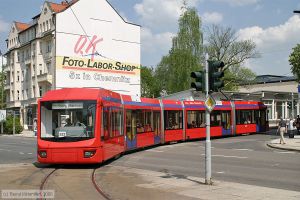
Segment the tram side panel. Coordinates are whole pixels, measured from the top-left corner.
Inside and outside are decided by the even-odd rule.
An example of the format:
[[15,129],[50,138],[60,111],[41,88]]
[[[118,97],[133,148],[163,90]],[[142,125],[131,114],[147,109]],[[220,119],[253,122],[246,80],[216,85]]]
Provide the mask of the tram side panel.
[[164,111],[163,109],[164,119],[164,142],[181,141],[185,139],[183,136],[183,109],[182,105],[180,101],[164,100],[162,100]]
[[124,137],[124,123],[123,116],[124,116],[121,99],[119,94],[115,93],[108,93],[110,94],[104,95],[102,103],[103,105],[102,112],[102,126],[101,139],[103,146],[103,157],[105,161],[116,156],[124,152],[125,147],[124,142],[125,144]]

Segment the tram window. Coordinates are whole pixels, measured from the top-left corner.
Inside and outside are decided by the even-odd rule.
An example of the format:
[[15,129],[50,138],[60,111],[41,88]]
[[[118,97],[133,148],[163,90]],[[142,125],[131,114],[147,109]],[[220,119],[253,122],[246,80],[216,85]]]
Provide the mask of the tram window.
[[122,112],[121,108],[113,107],[110,110],[110,125],[111,123],[110,130],[110,137],[116,137],[122,135]]
[[253,124],[255,123],[254,110],[237,110],[236,116],[236,120],[237,124]]
[[210,120],[211,126],[221,126],[221,115],[220,111],[213,111],[211,114],[211,122]]
[[203,111],[187,111],[187,127],[188,129],[192,128],[196,128],[205,127],[205,112]]
[[108,139],[109,137],[109,127],[108,129],[109,125],[109,109],[108,107],[104,107],[103,112],[103,131],[102,135],[103,134],[102,136],[104,136],[104,139]]
[[161,131],[161,115],[159,114],[162,114],[158,111],[154,111],[153,114],[153,129],[155,133],[155,135],[160,135]]
[[123,135],[122,128],[123,127],[122,124],[122,109],[117,107],[104,107],[103,112],[103,122],[104,138],[106,139],[116,137],[122,135]]
[[226,129],[230,129],[231,123],[231,116],[230,111],[222,111],[221,114],[221,123],[223,128]]
[[55,140],[63,138],[66,141],[76,141],[90,138],[94,137],[95,118],[96,108],[96,102],[92,101],[59,101],[55,102],[41,102],[41,138],[44,139],[51,140],[51,138]]
[[165,130],[169,130],[182,129],[183,126],[182,121],[182,111],[164,111],[165,126]]
[[135,138],[137,128],[136,125],[136,112],[131,110],[127,110],[126,113],[126,133],[127,137],[131,140],[134,138]]
[[137,118],[137,133],[151,132],[153,129],[152,112],[151,110],[136,110]]

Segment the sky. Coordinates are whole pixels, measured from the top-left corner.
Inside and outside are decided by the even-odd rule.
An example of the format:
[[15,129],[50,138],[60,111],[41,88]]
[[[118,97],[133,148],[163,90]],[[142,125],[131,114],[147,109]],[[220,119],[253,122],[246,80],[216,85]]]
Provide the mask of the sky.
[[[265,75],[265,74],[290,76],[291,74],[288,58],[291,52],[293,47],[300,43],[300,14],[294,14],[293,10],[300,10],[300,0],[187,0],[188,6],[196,8],[201,19],[202,23],[202,29],[205,39],[209,27],[213,24],[217,24],[226,27],[231,27],[236,31],[237,37],[241,40],[251,39],[256,43],[257,49],[261,54],[261,58],[250,59],[242,65],[254,71],[258,75]],[[171,39],[177,34],[178,28],[178,19],[182,12],[182,0],[108,0],[119,13],[126,21],[141,25],[141,64],[147,66],[157,66],[163,56],[168,54],[171,47]],[[30,22],[32,17],[38,14],[44,1],[40,0],[0,0],[0,48],[1,52],[6,52],[6,40],[12,21]],[[62,0],[52,0],[52,2],[58,3]]]

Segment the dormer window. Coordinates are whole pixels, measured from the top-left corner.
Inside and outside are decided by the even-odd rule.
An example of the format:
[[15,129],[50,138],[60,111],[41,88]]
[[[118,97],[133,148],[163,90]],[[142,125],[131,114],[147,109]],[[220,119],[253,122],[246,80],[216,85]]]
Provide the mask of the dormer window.
[[47,12],[47,8],[45,6],[44,10],[44,14],[48,13]]
[[15,32],[15,28],[13,26],[12,31],[13,34]]

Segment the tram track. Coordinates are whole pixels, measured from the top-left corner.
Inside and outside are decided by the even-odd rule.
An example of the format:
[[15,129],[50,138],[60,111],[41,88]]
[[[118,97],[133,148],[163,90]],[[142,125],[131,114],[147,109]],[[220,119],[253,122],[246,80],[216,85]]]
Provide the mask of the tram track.
[[96,175],[95,173],[98,168],[94,168],[92,172],[92,177],[91,175],[92,182],[95,188],[99,194],[107,200],[112,200],[107,194],[106,195],[97,183],[96,180]]
[[[54,179],[53,175],[59,170],[70,170],[70,169],[63,166],[63,167],[53,169],[48,173],[45,175],[40,184],[39,188],[40,192],[41,192],[39,197],[36,199],[41,200],[43,200],[48,199],[44,197],[42,191],[46,190],[47,188],[47,184],[51,178],[52,176]],[[101,188],[99,184],[97,183],[96,178],[96,170],[100,168],[98,167],[93,167],[91,173],[89,173],[90,178],[89,178],[92,183],[93,186],[96,191],[103,199],[108,200],[112,200]],[[59,172],[55,177],[57,180],[57,178],[61,177]],[[56,179],[56,184],[61,185],[59,180],[58,179],[58,183]],[[61,188],[60,186],[61,191],[65,192],[65,188]],[[73,166],[72,169],[74,169]],[[68,193],[64,193],[66,194]]]
[[53,170],[45,176],[41,183],[39,190],[40,190],[40,198],[39,196],[38,200],[43,200],[46,199],[42,197],[42,195],[41,190],[42,192],[45,188],[45,185],[49,179],[52,174],[58,170],[58,168],[56,168]]

